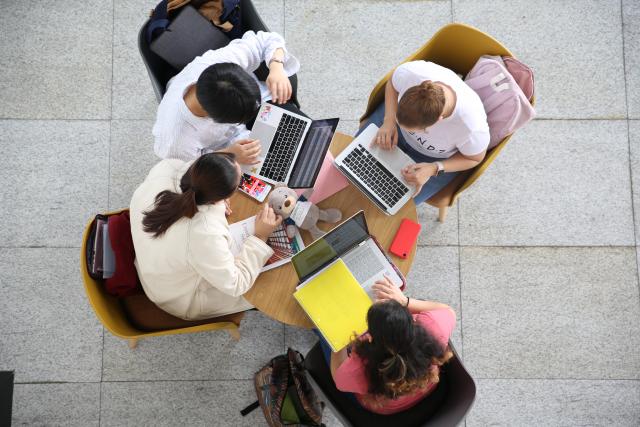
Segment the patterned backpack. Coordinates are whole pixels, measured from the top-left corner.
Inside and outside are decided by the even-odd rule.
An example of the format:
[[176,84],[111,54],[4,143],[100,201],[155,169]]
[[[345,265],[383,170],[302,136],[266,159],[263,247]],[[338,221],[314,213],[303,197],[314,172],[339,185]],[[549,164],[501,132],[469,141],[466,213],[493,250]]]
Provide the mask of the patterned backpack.
[[289,348],[286,355],[281,355],[274,358],[259,371],[255,374],[254,383],[258,400],[240,412],[244,416],[260,406],[270,427],[296,426],[322,426],[322,413],[325,405],[319,401],[315,392],[307,380],[304,370],[303,362],[304,358],[300,353]]

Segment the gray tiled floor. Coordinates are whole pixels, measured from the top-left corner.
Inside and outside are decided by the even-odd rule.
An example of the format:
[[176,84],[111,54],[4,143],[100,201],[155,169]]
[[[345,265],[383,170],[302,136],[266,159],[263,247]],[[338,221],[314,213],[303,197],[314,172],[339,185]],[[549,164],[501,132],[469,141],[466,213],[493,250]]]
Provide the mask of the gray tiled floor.
[[[433,207],[418,207],[423,230],[408,289],[410,296],[441,300],[453,306],[459,318],[452,340],[479,385],[476,404],[466,419],[469,426],[590,425],[640,426],[640,303],[638,279],[640,228],[640,6],[637,0],[501,0],[385,1],[255,0],[257,7],[271,29],[285,34],[289,48],[301,60],[299,99],[311,116],[340,116],[342,132],[354,133],[372,85],[441,26],[454,20],[474,25],[496,37],[536,71],[538,119],[517,133],[486,174],[451,207],[446,223],[438,224]],[[134,189],[155,162],[150,132],[157,104],[137,49],[137,32],[156,0],[63,0],[52,9],[49,2],[0,2],[0,95],[0,143],[2,147],[0,213],[0,370],[15,369],[14,425],[186,425],[246,426],[265,425],[258,410],[243,420],[237,411],[255,399],[251,377],[257,368],[290,345],[304,352],[316,341],[311,332],[282,325],[253,311],[242,325],[242,340],[236,344],[224,332],[174,336],[143,341],[134,352],[121,340],[104,331],[86,301],[77,268],[83,225],[95,212],[126,207]],[[336,418],[327,412],[326,425],[337,426]]]

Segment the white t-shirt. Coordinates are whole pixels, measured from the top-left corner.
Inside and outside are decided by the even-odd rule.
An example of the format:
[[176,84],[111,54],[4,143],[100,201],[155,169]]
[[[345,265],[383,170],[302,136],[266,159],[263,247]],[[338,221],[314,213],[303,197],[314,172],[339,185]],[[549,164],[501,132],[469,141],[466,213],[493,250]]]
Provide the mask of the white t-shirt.
[[459,77],[451,70],[433,63],[424,61],[414,61],[399,65],[392,75],[392,85],[399,94],[399,101],[408,89],[418,85],[427,80],[443,83],[451,88],[456,94],[457,99],[454,111],[451,115],[428,128],[426,132],[409,132],[401,128],[402,134],[409,145],[417,151],[430,157],[439,158],[448,158],[459,151],[464,155],[476,155],[487,149],[490,138],[486,115],[483,105],[478,95]]
[[215,151],[226,147],[234,141],[249,137],[249,132],[244,124],[228,124],[218,123],[208,117],[199,117],[190,112],[184,101],[184,96],[189,87],[196,83],[202,72],[211,65],[219,63],[233,63],[238,65],[250,74],[260,87],[262,103],[272,98],[265,83],[258,80],[253,73],[260,65],[263,60],[268,64],[276,50],[280,48],[284,50],[284,72],[289,76],[297,73],[300,67],[298,60],[286,52],[284,39],[278,33],[247,31],[241,39],[237,39],[221,49],[211,50],[196,58],[179,73],[170,80],[157,112],[157,118],[152,131],[155,139],[154,151],[161,159],[172,158],[188,161],[198,158],[204,149]]

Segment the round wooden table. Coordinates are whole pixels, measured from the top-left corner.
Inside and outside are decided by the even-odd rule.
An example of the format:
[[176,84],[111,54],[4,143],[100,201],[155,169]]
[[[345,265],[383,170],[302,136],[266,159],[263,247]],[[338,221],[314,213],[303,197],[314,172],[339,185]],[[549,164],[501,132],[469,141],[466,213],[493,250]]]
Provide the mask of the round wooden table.
[[[254,285],[244,296],[252,305],[268,316],[283,323],[300,327],[311,328],[313,324],[292,296],[298,283],[298,278],[292,265],[288,264],[260,274]],[[352,184],[319,203],[318,207],[325,208],[335,207],[341,209],[344,220],[360,210],[364,211],[370,233],[375,237],[384,249],[388,250],[402,219],[407,218],[417,222],[417,215],[416,206],[412,201],[408,203],[394,216],[388,216],[381,211],[373,204]],[[229,223],[236,222],[256,214],[261,205],[254,200],[236,192],[231,199],[232,214],[229,218]],[[336,133],[329,150],[335,157],[352,141],[352,137],[344,134]],[[415,245],[405,260],[390,254],[391,259],[406,277],[412,264],[416,250]],[[309,244],[312,240],[308,232],[301,232],[305,244]],[[328,232],[334,225],[321,223],[319,227]]]

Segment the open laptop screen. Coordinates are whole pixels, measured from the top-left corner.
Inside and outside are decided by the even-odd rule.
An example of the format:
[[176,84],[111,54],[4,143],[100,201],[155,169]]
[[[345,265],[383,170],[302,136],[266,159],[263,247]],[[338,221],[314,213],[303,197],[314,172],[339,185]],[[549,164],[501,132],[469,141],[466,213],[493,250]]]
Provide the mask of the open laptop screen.
[[369,238],[369,234],[365,219],[364,212],[360,211],[349,219],[332,230],[293,257],[292,262],[297,274],[301,281],[316,273],[316,272],[335,259],[339,257],[358,244]]
[[314,120],[309,129],[287,184],[291,188],[309,188],[313,187],[320,170],[326,154],[335,132],[339,119]]

